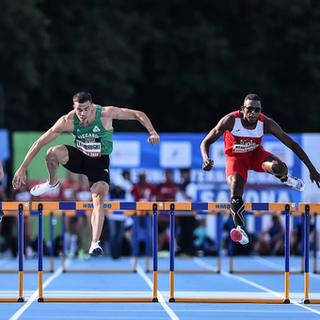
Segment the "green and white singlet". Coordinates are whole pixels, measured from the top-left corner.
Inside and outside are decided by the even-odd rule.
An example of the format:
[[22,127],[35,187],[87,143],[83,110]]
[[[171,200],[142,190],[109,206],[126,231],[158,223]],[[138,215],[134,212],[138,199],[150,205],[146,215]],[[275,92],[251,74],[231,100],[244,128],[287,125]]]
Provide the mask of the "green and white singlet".
[[106,130],[103,126],[101,119],[101,106],[96,105],[96,115],[95,120],[91,126],[86,127],[82,127],[79,122],[78,116],[74,112],[74,130],[73,134],[75,143],[75,147],[80,151],[86,155],[90,157],[101,157],[101,155],[110,155],[113,150],[113,128],[110,130]]

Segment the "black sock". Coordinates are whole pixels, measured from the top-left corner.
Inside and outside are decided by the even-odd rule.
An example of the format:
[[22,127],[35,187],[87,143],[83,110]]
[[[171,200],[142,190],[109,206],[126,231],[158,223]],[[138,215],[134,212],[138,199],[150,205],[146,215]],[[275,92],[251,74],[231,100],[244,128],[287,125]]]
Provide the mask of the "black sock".
[[243,202],[242,197],[236,196],[232,196],[231,201],[231,212],[235,226],[241,226],[243,229],[244,225],[244,221],[245,207]]

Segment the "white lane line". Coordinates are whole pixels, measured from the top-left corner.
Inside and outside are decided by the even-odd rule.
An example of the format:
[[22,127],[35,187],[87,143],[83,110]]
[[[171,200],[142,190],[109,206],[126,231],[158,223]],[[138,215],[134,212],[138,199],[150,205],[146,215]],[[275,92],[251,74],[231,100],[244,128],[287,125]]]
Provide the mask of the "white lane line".
[[[269,292],[270,293],[278,297],[280,297],[284,299],[284,295],[257,284],[257,283],[251,281],[239,276],[233,275],[223,270],[221,270],[221,275],[222,275],[229,278],[235,279],[237,280],[248,284],[263,291]],[[291,299],[290,298],[290,302],[295,305],[299,307],[303,308],[309,311],[320,315],[320,311],[310,308],[303,304],[301,304]],[[212,271],[213,267],[213,266],[209,264],[198,258],[195,258],[194,261],[198,264]]]
[[[165,301],[159,290],[158,289],[157,294],[158,300],[162,306],[168,314],[171,320],[179,320],[179,318],[178,317],[168,305]],[[153,284],[141,267],[138,264],[137,269],[137,271],[139,275],[143,278],[150,288],[153,289]]]
[[[38,296],[38,290],[36,290],[31,296],[28,300],[9,320],[17,320],[30,305],[35,301]],[[43,285],[43,289],[44,289],[56,278],[63,272],[63,268],[61,267],[59,267],[54,273],[54,274],[49,277],[44,283]],[[66,264],[67,267],[70,263],[70,260],[68,261],[67,259]]]

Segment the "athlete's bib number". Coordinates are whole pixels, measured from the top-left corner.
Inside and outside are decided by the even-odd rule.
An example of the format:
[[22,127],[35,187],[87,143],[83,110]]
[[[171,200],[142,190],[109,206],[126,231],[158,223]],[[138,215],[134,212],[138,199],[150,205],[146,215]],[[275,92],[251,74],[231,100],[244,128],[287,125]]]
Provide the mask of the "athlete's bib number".
[[242,140],[240,141],[235,143],[233,147],[233,152],[236,153],[244,153],[248,152],[253,151],[259,146],[259,144],[250,140]]
[[90,157],[100,157],[101,155],[101,139],[99,138],[87,138],[83,139],[76,139],[77,149],[85,154]]

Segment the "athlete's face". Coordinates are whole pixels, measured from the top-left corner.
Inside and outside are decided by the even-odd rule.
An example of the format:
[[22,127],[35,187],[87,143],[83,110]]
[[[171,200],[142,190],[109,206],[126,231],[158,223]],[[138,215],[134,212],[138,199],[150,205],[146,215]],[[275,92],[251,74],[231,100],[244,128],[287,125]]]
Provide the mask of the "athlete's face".
[[75,111],[80,123],[83,124],[88,124],[93,121],[92,120],[94,113],[94,109],[92,103],[89,101],[82,103],[75,102],[74,105],[74,107]]
[[262,109],[260,101],[252,100],[245,100],[242,109],[244,115],[244,119],[250,122],[251,123],[256,123],[260,114]]

